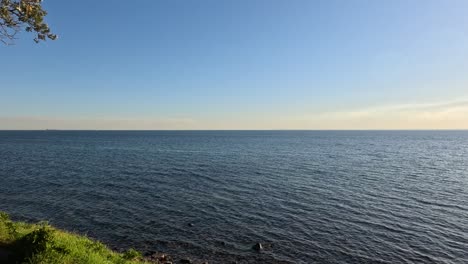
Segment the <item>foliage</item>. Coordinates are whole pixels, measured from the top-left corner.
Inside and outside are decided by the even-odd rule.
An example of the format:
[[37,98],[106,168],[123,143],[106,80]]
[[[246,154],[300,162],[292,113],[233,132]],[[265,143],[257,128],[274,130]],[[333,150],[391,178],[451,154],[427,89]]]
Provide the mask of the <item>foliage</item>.
[[123,258],[128,260],[132,260],[137,259],[142,257],[142,254],[138,251],[132,248],[130,248],[130,249],[123,253]]
[[83,263],[98,264],[110,263],[127,264],[136,264],[147,263],[142,260],[141,253],[133,249],[128,250],[124,253],[113,252],[103,244],[86,237],[66,232],[56,229],[45,223],[32,224],[20,222],[12,222],[7,214],[0,212],[0,249],[6,250],[12,254],[6,263],[21,263],[40,264],[44,263],[53,264],[79,264]]
[[42,0],[0,0],[0,41],[7,45],[12,44],[17,33],[23,30],[30,32],[34,32],[36,36],[33,40],[37,43],[41,41],[45,41],[47,39],[55,40],[58,36],[52,33],[48,25],[44,21],[44,17],[48,14],[42,7]]

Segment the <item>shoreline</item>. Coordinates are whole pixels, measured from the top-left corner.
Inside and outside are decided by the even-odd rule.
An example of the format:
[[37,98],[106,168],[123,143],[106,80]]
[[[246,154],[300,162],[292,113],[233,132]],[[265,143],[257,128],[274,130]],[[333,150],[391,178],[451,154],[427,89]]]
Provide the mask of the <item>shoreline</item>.
[[[266,258],[262,253],[255,256],[236,256],[228,254],[202,255],[198,256],[195,254],[179,255],[175,252],[166,252],[151,250],[137,250],[131,247],[127,248],[113,247],[111,243],[104,243],[97,239],[84,234],[68,231],[51,225],[47,222],[40,222],[18,221],[11,220],[9,214],[0,211],[0,263],[10,264],[21,263],[41,264],[45,263],[86,264],[90,263],[97,264],[111,263],[122,264],[196,264],[221,263],[233,264],[244,263],[259,263],[288,264],[292,262]],[[259,242],[252,247],[252,251],[259,253],[263,248]]]
[[[31,223],[16,221],[12,221],[7,213],[0,211],[0,262],[3,263],[72,263],[76,264],[81,263],[96,263],[141,264],[163,264],[182,263],[189,264],[196,263],[187,258],[176,257],[170,256],[164,253],[152,251],[142,253],[132,248],[126,250],[122,252],[114,250],[108,246],[97,240],[84,235],[74,233],[56,228],[50,225],[46,222]],[[207,264],[209,262],[204,261],[199,263]]]
[[[0,263],[10,264],[23,263],[40,264],[44,263],[97,264],[105,263],[132,264],[202,264],[215,263],[238,264],[242,263],[249,264],[257,263],[288,264],[294,263],[289,261],[276,259],[261,253],[265,250],[269,251],[271,244],[254,243],[251,247],[252,255],[236,255],[225,252],[220,252],[208,255],[191,252],[182,253],[169,250],[147,248],[143,249],[138,246],[129,245],[121,247],[110,241],[104,241],[96,237],[52,225],[45,221],[35,221],[27,218],[11,220],[9,213],[0,210]],[[222,241],[221,244],[227,245]],[[181,250],[185,252],[182,246]]]

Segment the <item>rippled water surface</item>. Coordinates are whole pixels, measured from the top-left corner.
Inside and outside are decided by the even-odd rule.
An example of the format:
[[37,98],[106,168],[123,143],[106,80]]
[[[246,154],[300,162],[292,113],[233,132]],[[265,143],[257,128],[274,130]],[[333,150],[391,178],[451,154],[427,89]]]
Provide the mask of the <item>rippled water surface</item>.
[[[95,237],[116,248],[134,247],[146,251],[161,251],[215,263],[229,263],[235,260],[241,263],[414,263],[468,263],[468,131],[196,131],[118,131],[0,131],[0,210],[7,211],[16,219],[37,220],[46,219],[56,226]],[[262,242],[266,249],[259,254],[250,248],[257,242]]]

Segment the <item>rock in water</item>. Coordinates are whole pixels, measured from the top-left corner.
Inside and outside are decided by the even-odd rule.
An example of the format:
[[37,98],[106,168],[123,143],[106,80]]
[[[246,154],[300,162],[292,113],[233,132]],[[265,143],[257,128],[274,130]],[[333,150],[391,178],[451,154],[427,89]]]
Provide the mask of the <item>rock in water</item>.
[[252,248],[257,251],[259,251],[263,250],[263,247],[261,243],[256,243]]
[[182,259],[181,258],[180,263],[185,264],[191,264],[192,262],[190,259],[186,258],[187,259]]

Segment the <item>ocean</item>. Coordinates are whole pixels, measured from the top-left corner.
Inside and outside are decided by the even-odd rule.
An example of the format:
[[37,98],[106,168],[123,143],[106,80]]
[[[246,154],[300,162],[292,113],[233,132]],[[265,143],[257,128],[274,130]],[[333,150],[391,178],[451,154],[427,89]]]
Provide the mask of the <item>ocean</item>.
[[[468,263],[468,131],[0,131],[0,210],[9,213],[13,219],[31,221],[47,220],[55,226],[95,238],[118,250],[132,247],[144,252],[159,251],[211,263],[349,263]],[[258,241],[265,248],[259,253],[251,248]]]

